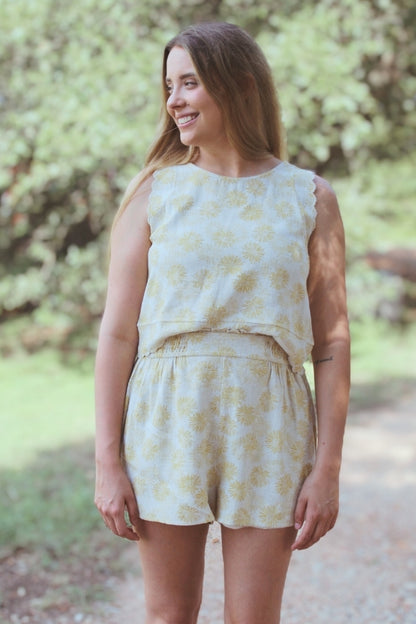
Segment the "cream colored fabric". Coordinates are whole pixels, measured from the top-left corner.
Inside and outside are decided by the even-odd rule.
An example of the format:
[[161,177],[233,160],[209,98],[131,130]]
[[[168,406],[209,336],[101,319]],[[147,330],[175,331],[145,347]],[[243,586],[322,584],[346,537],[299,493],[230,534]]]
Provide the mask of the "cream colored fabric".
[[249,334],[206,332],[172,337],[157,351],[137,361],[128,387],[124,439],[124,453],[127,472],[134,487],[141,518],[176,525],[189,525],[210,522],[215,519],[230,527],[252,526],[262,528],[275,528],[293,525],[293,513],[299,488],[311,469],[314,460],[315,438],[314,411],[305,375],[293,373],[284,352],[271,337]]
[[315,224],[314,174],[284,162],[268,172],[247,178],[231,178],[210,173],[192,164],[171,167],[155,172],[149,209],[152,246],[149,253],[149,276],[138,325],[140,337],[140,355],[151,353],[169,336],[203,330],[255,333],[272,336],[286,351],[294,371],[300,373],[304,362],[309,356],[313,342],[306,285],[309,268],[308,241]]
[[313,345],[306,282],[309,268],[308,241],[315,224],[314,189],[313,174],[283,162],[271,171],[248,178],[230,178],[206,172],[191,164],[166,168],[154,175],[149,211],[152,245],[149,252],[149,275],[139,320],[139,353],[127,392],[124,440],[126,468],[134,488],[142,518],[172,524],[185,525],[209,522],[215,519],[230,527],[251,526],[270,528],[292,525],[297,493],[314,460],[314,410],[302,367]]

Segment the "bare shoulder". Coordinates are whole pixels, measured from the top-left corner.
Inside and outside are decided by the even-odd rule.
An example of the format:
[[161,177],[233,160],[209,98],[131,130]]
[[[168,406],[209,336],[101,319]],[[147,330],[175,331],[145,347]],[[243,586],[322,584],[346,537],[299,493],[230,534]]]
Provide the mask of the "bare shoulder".
[[149,176],[136,189],[125,207],[116,217],[113,228],[112,237],[117,239],[119,235],[124,236],[133,237],[141,232],[148,227],[148,204],[152,188],[153,176]]
[[152,187],[152,176],[141,183],[128,202],[124,209],[119,212],[115,219],[112,230],[110,240],[111,258],[115,261],[117,260],[131,264],[132,266],[143,262],[143,258],[147,253],[150,246],[150,227],[148,221],[148,207],[149,199]]
[[316,175],[314,179],[315,186],[316,206],[318,212],[324,210],[338,210],[338,203],[337,198],[335,192],[329,182],[325,179],[321,177]]
[[130,197],[130,201],[137,197],[143,197],[150,194],[151,189],[153,181],[153,176],[152,174],[145,177],[145,171],[141,171],[132,178],[128,185],[125,193],[125,197]]
[[150,194],[152,189],[153,179],[153,175],[150,175],[141,182],[136,190],[133,195],[131,201],[140,201],[147,200]]
[[147,218],[147,211],[149,199],[151,193],[153,178],[153,176],[150,176],[142,182],[134,192],[127,204],[123,213],[121,219],[124,217],[127,221],[138,219]]

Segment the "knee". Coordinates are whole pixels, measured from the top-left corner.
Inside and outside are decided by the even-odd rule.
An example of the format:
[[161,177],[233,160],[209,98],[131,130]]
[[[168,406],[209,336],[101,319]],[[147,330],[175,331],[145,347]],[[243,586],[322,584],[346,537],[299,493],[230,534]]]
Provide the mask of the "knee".
[[[264,620],[254,619],[250,617],[247,618],[243,616],[242,617],[238,616],[235,617],[226,613],[224,620],[225,624],[258,624],[256,623],[263,624]],[[273,624],[280,624],[280,616],[276,616],[273,620]]]
[[152,607],[147,606],[147,615],[146,624],[196,624],[200,607],[200,601],[196,604],[189,604],[159,605],[155,605]]
[[251,609],[247,609],[247,611],[240,609],[235,610],[227,608],[225,604],[224,615],[224,624],[280,624],[280,613],[274,611],[265,613],[260,610],[255,612]]

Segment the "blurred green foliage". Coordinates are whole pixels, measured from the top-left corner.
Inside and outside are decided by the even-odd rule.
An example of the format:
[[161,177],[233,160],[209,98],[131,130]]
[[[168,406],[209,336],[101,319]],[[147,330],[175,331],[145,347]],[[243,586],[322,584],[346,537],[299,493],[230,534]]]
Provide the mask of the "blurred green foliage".
[[[370,162],[358,172],[351,176],[335,180],[334,185],[341,202],[342,214],[347,237],[347,283],[349,299],[349,312],[351,320],[361,320],[364,325],[375,318],[380,312],[382,306],[392,312],[384,316],[402,326],[416,319],[416,256],[414,252],[416,237],[416,193],[415,158],[406,157],[396,161],[387,160]],[[377,250],[383,252],[399,248],[413,250],[414,281],[402,279],[399,275],[385,271],[375,271],[365,260],[366,253],[370,250]],[[407,299],[409,311],[402,307]]]
[[[416,125],[416,7],[413,0],[329,0],[313,1],[281,0],[278,9],[272,0],[170,0],[72,0],[2,0],[0,7],[0,264],[0,321],[13,321],[27,349],[37,344],[40,335],[51,341],[45,326],[66,342],[70,334],[88,349],[91,334],[81,332],[99,318],[103,304],[109,226],[127,181],[140,169],[144,154],[153,136],[160,109],[159,93],[161,54],[164,43],[182,27],[202,19],[229,20],[247,28],[258,40],[272,65],[283,106],[291,161],[334,178],[354,174],[352,187],[348,178],[339,182],[351,212],[357,207],[353,195],[365,196],[365,208],[357,218],[347,219],[350,263],[370,244],[380,243],[365,232],[377,232],[393,208],[384,202],[375,167],[368,169],[369,159],[399,159],[399,170],[414,179],[406,160],[413,151]],[[406,200],[394,206],[393,222],[397,223],[410,207]],[[30,314],[31,329],[24,332],[18,318]],[[402,182],[389,164],[395,186],[400,193]],[[356,290],[368,287],[355,277]]]

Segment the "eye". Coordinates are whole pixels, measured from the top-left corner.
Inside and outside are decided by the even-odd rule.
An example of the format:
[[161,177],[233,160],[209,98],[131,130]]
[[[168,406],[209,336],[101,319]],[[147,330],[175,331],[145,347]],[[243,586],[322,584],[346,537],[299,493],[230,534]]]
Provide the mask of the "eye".
[[197,86],[197,82],[192,80],[188,80],[184,83],[186,87],[190,87],[191,88]]

